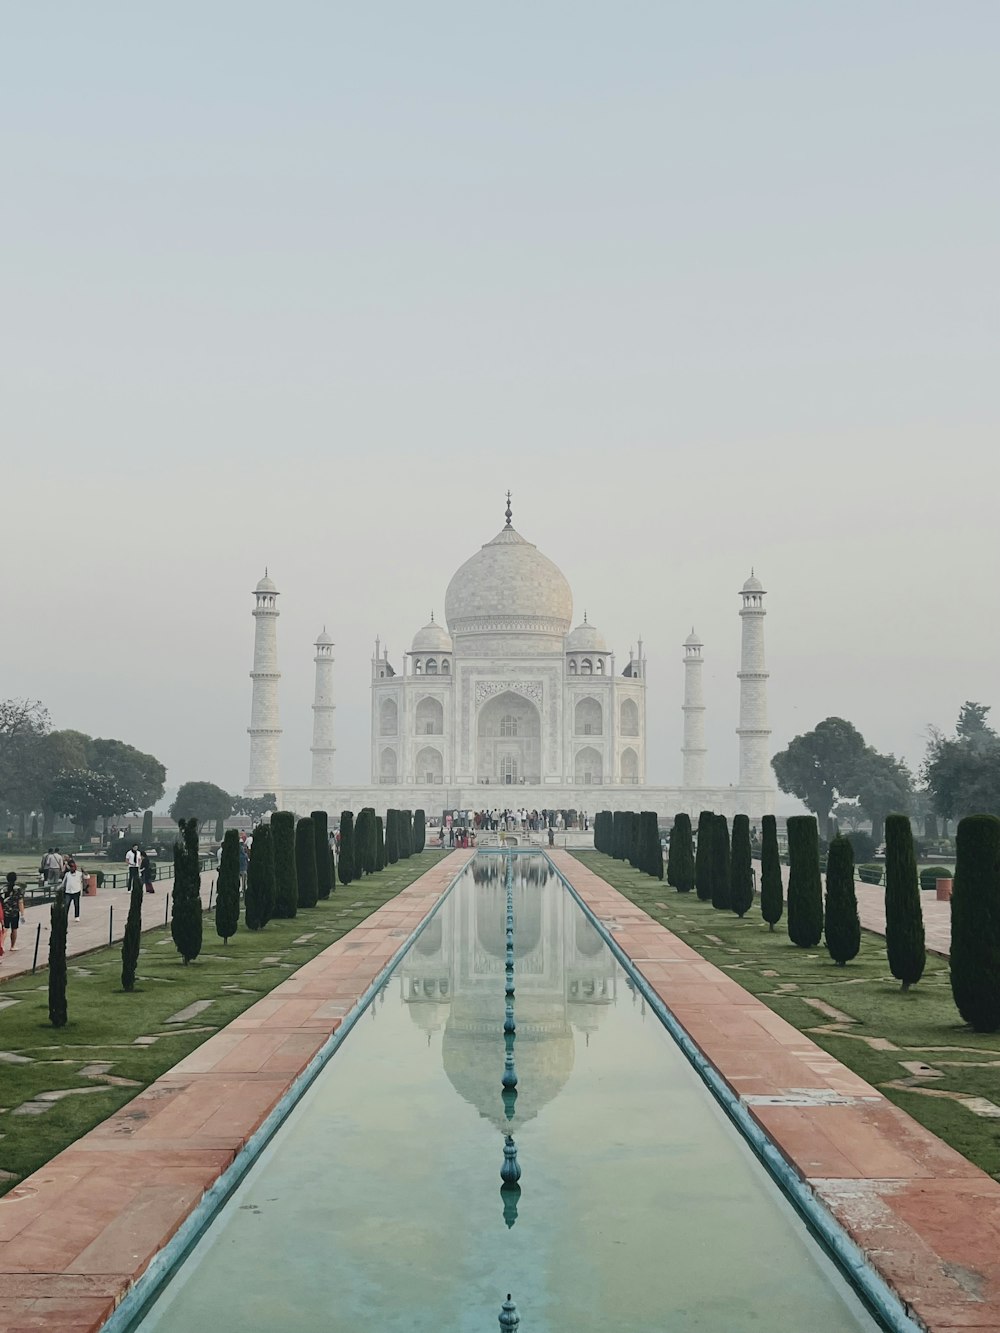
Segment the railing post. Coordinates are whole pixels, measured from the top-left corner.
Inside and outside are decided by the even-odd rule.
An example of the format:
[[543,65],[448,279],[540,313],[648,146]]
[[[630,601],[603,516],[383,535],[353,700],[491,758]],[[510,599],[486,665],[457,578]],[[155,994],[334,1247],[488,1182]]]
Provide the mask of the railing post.
[[109,947],[113,942],[113,903],[109,907]]
[[165,897],[165,908],[164,925],[167,926],[169,915],[170,894],[168,892]]
[[36,969],[40,940],[41,926],[41,922],[38,922],[36,930],[36,937],[34,949],[34,953],[32,967],[32,973],[34,976]]

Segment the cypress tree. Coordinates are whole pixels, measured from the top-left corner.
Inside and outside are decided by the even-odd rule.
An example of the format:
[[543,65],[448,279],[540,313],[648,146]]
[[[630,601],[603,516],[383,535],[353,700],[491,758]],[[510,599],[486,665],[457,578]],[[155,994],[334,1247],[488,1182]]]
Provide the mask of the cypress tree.
[[240,860],[239,833],[235,828],[225,832],[217,879],[215,915],[216,934],[228,944],[228,938],[237,932],[240,914]]
[[614,859],[625,860],[627,853],[626,830],[626,811],[613,811],[613,817],[611,854]]
[[844,835],[838,835],[831,842],[827,858],[826,881],[825,925],[826,946],[830,956],[838,966],[843,966],[857,955],[860,949],[861,933],[854,882],[854,856],[852,844]]
[[272,915],[275,896],[273,854],[269,825],[262,824],[255,830],[248,870],[245,900],[245,924],[249,930],[255,931],[263,928]]
[[640,868],[638,857],[638,833],[636,813],[628,810],[625,814],[625,858],[632,867],[636,869]]
[[646,873],[655,878],[662,880],[664,876],[664,867],[658,817],[655,811],[642,812],[641,819],[644,831],[644,836],[643,840],[645,845],[644,857]]
[[784,910],[784,894],[775,816],[766,814],[762,820],[761,883],[761,913],[772,932],[776,923],[780,920]]
[[737,814],[733,818],[731,852],[731,908],[741,919],[752,905],[754,896],[752,873],[750,828],[749,817],[744,814]]
[[885,882],[886,946],[890,971],[900,981],[903,992],[921,979],[926,961],[925,940],[919,884],[910,821],[904,814],[890,814],[885,819],[886,872]]
[[328,817],[326,810],[311,812],[315,846],[314,851],[317,875],[317,897],[321,900],[328,899],[333,886],[332,875],[332,857],[329,842]]
[[274,865],[275,893],[273,916],[279,919],[293,919],[297,914],[298,896],[295,845],[295,817],[292,811],[279,811],[272,815],[270,823]]
[[389,865],[397,864],[399,858],[398,829],[398,810],[389,808],[386,815],[385,836],[385,862]]
[[695,882],[698,898],[706,902],[712,898],[712,882],[711,863],[714,821],[715,817],[713,812],[703,811],[699,815],[695,864]]
[[399,815],[399,853],[401,859],[408,859],[412,853],[412,816],[410,810],[400,810]]
[[731,889],[730,840],[728,822],[723,814],[714,816],[711,846],[712,850],[711,859],[712,907],[718,910],[730,910],[732,905]]
[[787,821],[787,831],[789,854],[788,913],[788,934],[793,943],[800,947],[813,948],[820,942],[823,932],[823,913],[822,890],[819,861],[818,829],[815,816],[791,816]]
[[384,869],[386,864],[385,853],[384,828],[382,816],[376,816],[376,873]]
[[316,848],[315,831],[311,817],[303,817],[297,821],[295,831],[295,858],[297,885],[297,905],[305,909],[315,907],[318,899],[318,870],[316,862]]
[[222,817],[217,817],[215,824],[215,831],[214,840],[219,843],[223,842],[224,834],[224,821]]
[[144,887],[141,879],[137,876],[130,891],[128,914],[121,947],[122,969],[121,978],[123,991],[130,993],[134,991],[138,960],[140,952],[141,938],[142,907],[144,896]]
[[368,807],[368,818],[366,834],[366,873],[375,873],[377,869],[378,857],[378,830],[377,818],[374,808]]
[[694,889],[695,875],[695,861],[691,820],[687,813],[679,813],[675,817],[670,839],[670,856],[673,867],[673,878],[668,880],[678,892],[687,893]]
[[1000,1028],[1000,819],[992,815],[973,815],[962,819],[958,825],[956,841],[956,864],[951,905],[951,938],[950,971],[953,998],[963,1019],[977,1032],[994,1032]]
[[50,1024],[56,1029],[65,1026],[68,1020],[67,997],[67,961],[68,903],[61,886],[57,891],[50,910],[50,932],[48,960],[48,1008]]
[[425,823],[425,813],[423,809],[419,809],[414,812],[413,833],[413,850],[414,854],[422,853],[425,849],[426,834]]
[[202,944],[203,923],[200,890],[200,860],[197,818],[179,821],[179,837],[174,844],[174,882],[171,912],[171,932],[173,940],[186,965],[200,954]]
[[354,817],[352,811],[345,810],[341,812],[340,825],[340,843],[338,861],[338,876],[340,883],[346,885],[352,882],[354,875],[355,856],[354,841]]
[[152,845],[153,839],[153,816],[151,810],[146,810],[143,815],[141,835],[141,842],[143,849],[147,849]]

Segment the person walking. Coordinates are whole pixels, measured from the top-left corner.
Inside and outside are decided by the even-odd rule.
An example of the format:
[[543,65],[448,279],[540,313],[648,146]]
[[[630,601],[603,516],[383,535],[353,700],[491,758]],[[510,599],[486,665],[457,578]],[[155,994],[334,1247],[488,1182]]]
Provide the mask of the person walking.
[[67,900],[68,905],[72,905],[74,912],[74,919],[80,919],[80,901],[83,888],[83,875],[74,859],[70,858],[68,862],[66,871],[62,880],[62,888]]
[[249,841],[243,833],[239,843],[239,871],[240,891],[241,895],[245,896],[246,890],[249,860]]
[[5,886],[0,895],[0,908],[3,924],[0,928],[0,952],[2,952],[3,936],[3,928],[10,931],[10,950],[16,948],[16,942],[21,919],[25,913],[25,906],[22,889],[18,886],[16,871],[7,872]]
[[134,843],[127,852],[125,858],[127,869],[127,889],[129,893],[136,886],[140,879],[141,857],[138,845]]
[[58,884],[62,874],[62,860],[56,848],[49,848],[43,860],[46,887],[53,888]]
[[151,894],[155,892],[153,881],[153,865],[151,859],[146,851],[142,851],[139,870],[145,892]]

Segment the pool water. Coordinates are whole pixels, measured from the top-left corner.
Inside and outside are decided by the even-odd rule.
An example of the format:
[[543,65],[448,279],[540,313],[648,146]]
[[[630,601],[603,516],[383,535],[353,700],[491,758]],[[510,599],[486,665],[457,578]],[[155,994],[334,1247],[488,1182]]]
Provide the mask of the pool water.
[[[841,1333],[878,1327],[785,1201],[542,855],[517,855],[513,862],[517,1098],[503,1100],[507,857],[483,852],[473,861],[140,1326],[147,1333],[349,1330],[495,1331],[502,1300],[511,1291],[526,1333],[651,1333],[670,1329],[715,1333]],[[520,1197],[500,1196],[505,1134],[512,1133],[521,1170]]]

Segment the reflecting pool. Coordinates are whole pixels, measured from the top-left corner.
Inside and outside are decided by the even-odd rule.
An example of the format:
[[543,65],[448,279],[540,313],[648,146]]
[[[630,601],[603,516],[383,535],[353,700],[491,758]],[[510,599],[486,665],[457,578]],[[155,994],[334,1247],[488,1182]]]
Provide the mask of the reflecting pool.
[[[877,1327],[761,1167],[542,856],[481,854],[472,863],[141,1325],[145,1333],[349,1330],[494,1331],[503,1295],[513,1293],[524,1333],[648,1333],[677,1329],[713,1333],[840,1333]],[[506,1034],[507,861],[513,864],[514,1035]],[[521,1170],[519,1189],[500,1190],[505,1141]],[[501,1087],[508,1053],[517,1079],[515,1097]]]

